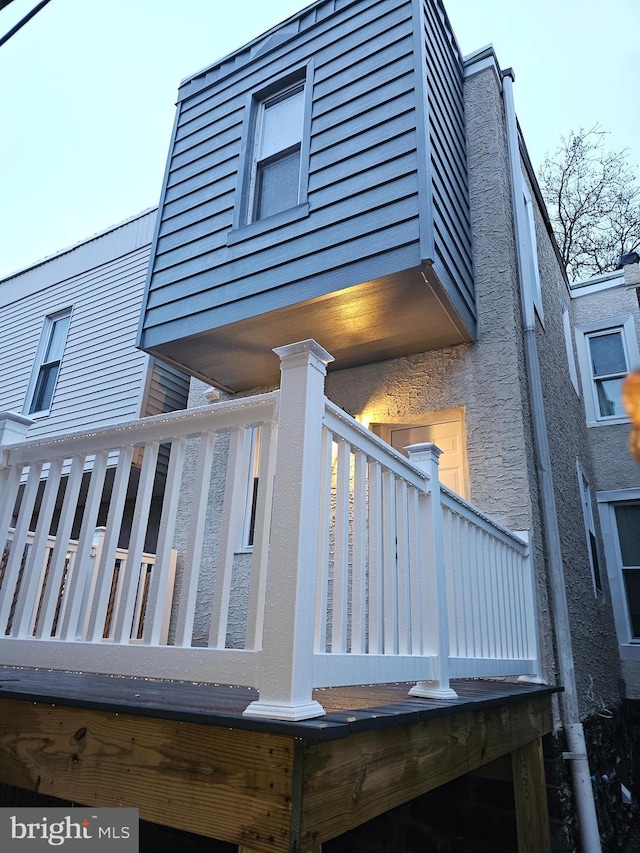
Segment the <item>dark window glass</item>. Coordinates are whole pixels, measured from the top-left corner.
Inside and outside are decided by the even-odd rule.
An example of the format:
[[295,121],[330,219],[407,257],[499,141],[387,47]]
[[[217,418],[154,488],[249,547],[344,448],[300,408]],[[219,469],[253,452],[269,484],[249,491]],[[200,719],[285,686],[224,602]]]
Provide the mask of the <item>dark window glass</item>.
[[595,377],[626,373],[627,369],[626,359],[620,331],[591,337],[589,341],[593,371]]
[[60,362],[55,362],[45,365],[40,369],[32,402],[29,411],[30,414],[36,412],[48,410],[50,407],[52,399],[59,368]]
[[640,504],[628,504],[615,506],[615,512],[623,567],[640,567]]
[[634,638],[640,638],[640,570],[623,570],[627,600],[632,633]]

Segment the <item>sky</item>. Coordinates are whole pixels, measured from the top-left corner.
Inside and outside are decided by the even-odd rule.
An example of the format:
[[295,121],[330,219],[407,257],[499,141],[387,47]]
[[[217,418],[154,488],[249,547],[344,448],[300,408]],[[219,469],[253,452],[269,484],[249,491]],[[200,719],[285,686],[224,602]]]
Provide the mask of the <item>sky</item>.
[[[0,49],[0,277],[6,276],[158,203],[180,81],[251,40],[307,5],[303,0],[53,0]],[[572,130],[597,125],[609,132],[608,145],[613,150],[628,149],[630,163],[640,164],[640,123],[637,36],[640,26],[640,2],[632,0],[444,0],[463,55],[493,42],[501,68],[514,68],[516,109],[534,167]],[[0,12],[0,34],[4,34],[36,4],[36,0],[14,0]]]

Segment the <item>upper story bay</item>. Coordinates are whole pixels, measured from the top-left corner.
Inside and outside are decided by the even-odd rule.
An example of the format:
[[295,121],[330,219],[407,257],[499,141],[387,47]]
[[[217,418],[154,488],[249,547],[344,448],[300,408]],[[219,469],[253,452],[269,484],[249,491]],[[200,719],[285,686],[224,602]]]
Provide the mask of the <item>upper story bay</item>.
[[278,380],[271,349],[293,340],[315,338],[334,355],[342,368],[474,340],[476,328],[467,177],[462,61],[444,11],[438,0],[322,0],[181,84],[139,332],[139,345],[214,384],[237,392]]

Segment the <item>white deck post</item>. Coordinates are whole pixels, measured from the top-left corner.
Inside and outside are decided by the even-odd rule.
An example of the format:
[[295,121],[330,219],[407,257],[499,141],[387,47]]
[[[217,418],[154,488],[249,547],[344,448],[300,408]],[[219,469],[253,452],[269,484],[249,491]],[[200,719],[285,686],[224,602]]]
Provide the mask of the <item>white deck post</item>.
[[449,684],[449,633],[442,507],[440,498],[439,459],[442,452],[434,443],[426,442],[406,447],[411,463],[428,474],[430,486],[429,505],[429,535],[426,545],[426,552],[422,556],[426,571],[422,587],[425,591],[427,600],[427,611],[423,615],[425,627],[425,652],[434,654],[433,680],[417,682],[409,692],[412,696],[435,699],[454,699],[458,696]]
[[271,535],[267,573],[259,699],[251,703],[243,713],[248,716],[292,720],[313,718],[325,714],[322,706],[312,698],[316,577],[321,469],[322,426],[324,411],[324,380],[327,365],[333,357],[312,339],[274,349],[281,360],[281,384],[278,408],[278,437],[275,467]]
[[18,443],[25,440],[30,426],[34,423],[33,419],[15,412],[9,411],[2,411],[0,414],[0,446],[3,446]]

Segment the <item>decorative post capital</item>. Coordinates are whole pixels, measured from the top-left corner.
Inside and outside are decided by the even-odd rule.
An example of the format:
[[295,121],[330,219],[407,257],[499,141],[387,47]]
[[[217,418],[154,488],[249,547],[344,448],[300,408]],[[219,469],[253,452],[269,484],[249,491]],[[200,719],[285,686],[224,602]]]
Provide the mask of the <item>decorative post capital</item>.
[[280,359],[280,367],[281,371],[291,368],[308,365],[314,367],[325,376],[326,372],[326,366],[336,359],[313,339],[307,339],[302,341],[275,348],[272,350]]
[[429,442],[422,442],[406,446],[404,449],[408,452],[410,461],[418,467],[424,470],[427,465],[439,465],[439,458],[443,452],[436,444]]
[[0,411],[0,446],[18,443],[25,440],[29,427],[35,422],[31,418],[13,411]]

